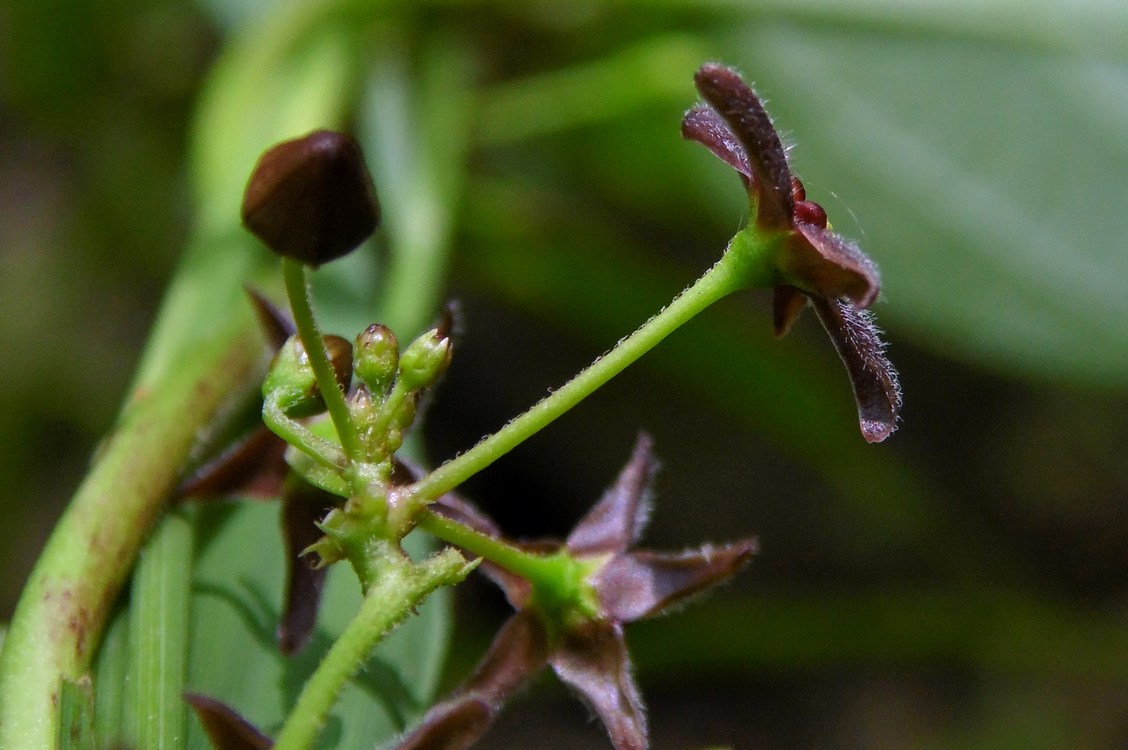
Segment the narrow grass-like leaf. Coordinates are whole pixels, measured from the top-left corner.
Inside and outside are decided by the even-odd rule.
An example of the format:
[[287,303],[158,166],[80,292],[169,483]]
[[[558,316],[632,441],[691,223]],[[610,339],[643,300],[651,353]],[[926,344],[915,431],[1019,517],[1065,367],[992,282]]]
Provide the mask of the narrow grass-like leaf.
[[182,512],[172,512],[161,520],[142,550],[133,580],[130,614],[130,678],[127,684],[133,695],[132,726],[127,729],[127,743],[137,747],[155,750],[177,750],[184,747],[186,714],[181,695],[184,689],[187,654],[192,543],[192,521]]
[[58,743],[61,750],[97,750],[98,746],[95,734],[95,717],[93,689],[89,679],[77,681],[65,680],[60,691],[60,723]]

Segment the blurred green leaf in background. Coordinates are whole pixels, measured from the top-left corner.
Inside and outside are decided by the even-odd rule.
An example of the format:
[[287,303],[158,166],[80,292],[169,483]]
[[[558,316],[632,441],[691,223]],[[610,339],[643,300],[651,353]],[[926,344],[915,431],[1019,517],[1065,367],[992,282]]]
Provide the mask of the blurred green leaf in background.
[[[712,263],[746,216],[745,196],[732,172],[677,134],[681,113],[695,102],[691,73],[707,59],[738,66],[766,97],[807,188],[840,233],[857,239],[882,268],[884,299],[875,308],[904,381],[904,426],[886,445],[866,446],[857,434],[848,382],[812,315],[786,339],[773,342],[766,295],[740,294],[696,320],[595,397],[469,484],[466,491],[514,535],[563,534],[612,478],[640,428],[653,433],[663,463],[652,540],[656,547],[758,534],[763,551],[742,580],[688,613],[630,631],[658,747],[1120,748],[1128,744],[1128,295],[1128,5],[1121,2],[657,1],[553,3],[455,2],[223,2],[11,0],[0,10],[0,470],[4,492],[3,613],[7,617],[36,555],[123,397],[162,293],[192,232],[234,225],[249,145],[264,134],[216,113],[275,106],[279,129],[320,108],[351,110],[389,214],[386,245],[453,248],[449,258],[416,253],[400,264],[327,269],[318,300],[343,336],[385,313],[411,336],[444,298],[460,300],[464,324],[452,367],[425,422],[427,452],[435,462],[472,445],[633,329]],[[513,704],[483,745],[605,747],[605,739],[550,685]],[[485,584],[459,589],[447,682],[455,682],[483,650],[505,609]],[[344,18],[273,59],[262,34],[333,6]],[[389,147],[400,107],[431,115],[430,137],[409,152]],[[223,89],[225,64],[262,52],[261,88]],[[276,604],[278,593],[233,580],[252,619]],[[235,295],[251,259],[216,269]],[[200,142],[200,112],[214,114],[212,140]],[[297,79],[316,101],[283,99]],[[233,236],[233,259],[254,245]],[[390,277],[389,299],[372,293]]]

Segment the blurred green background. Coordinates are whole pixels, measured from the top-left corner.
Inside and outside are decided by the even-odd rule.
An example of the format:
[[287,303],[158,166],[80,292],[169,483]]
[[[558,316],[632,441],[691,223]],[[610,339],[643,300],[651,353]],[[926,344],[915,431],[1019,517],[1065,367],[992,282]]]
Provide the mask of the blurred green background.
[[[379,75],[367,76],[367,61],[397,44],[410,68],[454,67],[428,96],[465,103],[465,120],[429,124],[428,134],[455,133],[461,144],[425,141],[420,148],[455,155],[449,260],[423,294],[460,301],[463,329],[454,363],[426,419],[427,449],[436,462],[471,445],[611,346],[711,264],[748,211],[737,178],[703,149],[678,138],[679,117],[695,100],[691,73],[705,59],[736,65],[755,83],[790,143],[794,168],[840,232],[858,240],[882,267],[885,296],[875,309],[904,382],[904,425],[886,445],[866,446],[857,432],[847,380],[812,314],[785,341],[772,341],[767,294],[741,294],[712,309],[582,406],[467,485],[466,491],[515,535],[562,535],[613,478],[640,428],[652,433],[663,464],[649,546],[671,548],[756,534],[763,551],[737,583],[674,617],[635,626],[628,634],[651,715],[655,747],[1122,748],[1128,745],[1128,303],[1128,5],[1115,2],[650,1],[481,2],[351,3],[365,40],[355,47],[360,131],[380,121]],[[303,3],[11,0],[0,7],[0,486],[5,487],[0,611],[6,619],[36,554],[122,400],[165,285],[198,218],[189,145],[201,90],[221,50]],[[604,747],[602,729],[548,679],[510,708],[482,746]],[[450,682],[471,665],[506,612],[500,596],[478,581],[459,590]],[[392,213],[404,175],[375,175]],[[366,294],[363,276],[326,307]]]

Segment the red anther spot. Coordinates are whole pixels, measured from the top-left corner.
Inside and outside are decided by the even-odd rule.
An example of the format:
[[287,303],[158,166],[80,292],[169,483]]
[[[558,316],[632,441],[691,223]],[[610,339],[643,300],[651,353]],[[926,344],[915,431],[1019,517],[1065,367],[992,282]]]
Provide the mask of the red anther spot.
[[793,201],[797,203],[805,200],[805,189],[800,179],[792,174],[791,179],[791,192]]
[[817,202],[802,200],[796,200],[794,215],[795,220],[810,224],[823,228],[827,227],[828,219],[825,210]]

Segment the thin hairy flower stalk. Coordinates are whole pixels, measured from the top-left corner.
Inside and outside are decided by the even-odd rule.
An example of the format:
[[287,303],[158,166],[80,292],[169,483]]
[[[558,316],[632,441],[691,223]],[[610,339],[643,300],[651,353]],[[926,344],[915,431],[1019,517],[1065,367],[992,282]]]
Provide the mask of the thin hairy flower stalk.
[[410,496],[421,505],[433,501],[494,462],[576,405],[659,343],[677,329],[714,303],[733,292],[746,287],[768,286],[773,282],[768,258],[778,237],[769,233],[752,236],[745,233],[715,265],[660,312],[571,380],[471,449],[443,465],[410,488]]
[[309,289],[305,266],[298,261],[283,257],[282,264],[284,279],[296,327],[319,385],[321,393],[346,455],[352,460],[362,460],[363,452],[356,430],[343,394],[339,387],[312,311],[309,296]]
[[482,533],[460,522],[429,510],[424,510],[420,515],[419,528],[448,543],[463,549],[531,582],[540,581],[555,577],[559,566],[550,557],[525,551],[497,537]]

